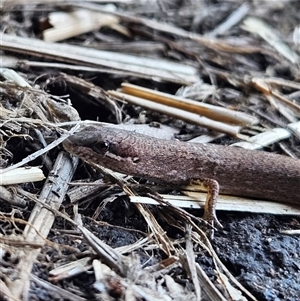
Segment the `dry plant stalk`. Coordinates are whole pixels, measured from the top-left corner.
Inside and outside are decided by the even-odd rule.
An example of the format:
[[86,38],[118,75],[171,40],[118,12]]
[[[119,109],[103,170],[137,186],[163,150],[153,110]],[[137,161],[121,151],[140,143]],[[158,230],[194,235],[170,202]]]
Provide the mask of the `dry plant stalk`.
[[234,124],[244,126],[253,125],[258,123],[260,121],[258,119],[248,114],[204,103],[184,98],[161,92],[130,84],[126,83],[122,83],[121,87],[121,91],[126,94],[153,101],[168,106],[184,110],[190,112],[198,113],[200,115],[218,121],[230,124]]
[[[68,13],[64,12],[55,12],[48,14],[49,22],[53,27],[45,30],[43,33],[43,39],[47,42],[55,42],[64,40],[90,31],[97,30],[104,26],[109,27],[113,27],[111,26],[116,25],[120,22],[117,17],[106,14],[94,12],[87,10],[82,9],[78,9]],[[129,35],[128,31],[126,35]]]
[[199,116],[198,114],[192,113],[165,105],[151,101],[146,99],[133,96],[118,92],[114,91],[108,91],[108,94],[121,100],[155,111],[162,113],[166,115],[181,119],[194,124],[213,130],[228,134],[232,136],[237,136],[241,128],[240,126],[236,126],[227,124],[220,122],[204,117]]
[[192,83],[198,81],[198,72],[196,68],[182,64],[160,59],[156,59],[155,62],[150,58],[134,56],[112,52],[99,50],[66,44],[54,43],[49,43],[36,39],[13,36],[7,34],[3,34],[0,49],[22,53],[28,55],[41,56],[49,59],[71,63],[76,63],[80,62],[89,66],[99,67],[100,66],[122,71],[134,73],[136,77],[147,77],[158,78],[161,80],[182,83]]

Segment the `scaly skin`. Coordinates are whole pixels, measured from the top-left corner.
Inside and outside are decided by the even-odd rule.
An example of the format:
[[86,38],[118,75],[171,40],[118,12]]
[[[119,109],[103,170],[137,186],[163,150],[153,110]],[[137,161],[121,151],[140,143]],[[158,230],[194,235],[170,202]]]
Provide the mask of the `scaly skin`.
[[280,202],[300,205],[300,160],[270,153],[261,151],[255,151],[226,146],[210,144],[198,144],[158,139],[129,131],[106,127],[88,127],[80,132],[68,138],[63,144],[66,150],[89,162],[93,162],[122,173],[171,184],[187,184],[190,180],[207,178],[216,180],[219,184],[221,193],[233,195],[266,199]]
[[[196,144],[170,140],[163,140],[120,129],[105,127],[94,127],[90,126],[70,137],[63,144],[66,150],[86,161],[98,164],[118,172],[160,182],[179,185],[184,185],[194,180],[200,181],[206,187],[211,179],[213,186],[216,181],[221,193],[232,195],[257,198],[292,204],[300,205],[300,160],[266,152],[247,150],[239,148],[212,144]],[[215,219],[214,208],[218,192],[214,187],[209,193],[211,200],[207,200],[206,207],[207,211],[205,215]]]

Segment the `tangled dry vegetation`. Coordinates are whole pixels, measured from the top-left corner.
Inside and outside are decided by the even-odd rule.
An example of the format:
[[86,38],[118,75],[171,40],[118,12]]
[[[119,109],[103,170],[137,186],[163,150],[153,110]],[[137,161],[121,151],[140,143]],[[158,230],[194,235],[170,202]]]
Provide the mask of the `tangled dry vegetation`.
[[[157,199],[156,192],[165,192],[168,188],[155,186],[148,190],[131,178],[84,164],[64,151],[60,142],[77,130],[84,120],[108,122],[168,139],[175,137],[187,140],[199,135],[198,142],[235,143],[240,146],[255,149],[266,147],[273,151],[299,158],[300,150],[300,59],[300,5],[298,1],[211,1],[155,1],[64,1],[2,0],[1,5],[1,20],[0,137],[1,141],[0,178],[0,300],[259,300],[298,300],[300,287],[299,239],[292,237],[295,248],[293,268],[278,267],[284,271],[279,275],[270,268],[266,268],[273,278],[270,283],[262,282],[241,283],[220,259],[213,245],[202,230],[198,210],[186,211],[179,206],[197,206],[190,197],[175,195]],[[241,203],[225,196],[220,198],[220,209],[299,215],[299,211],[283,205],[255,207],[251,200]],[[152,201],[137,195],[153,196],[158,202],[168,201],[168,207],[143,204]],[[286,289],[283,274],[292,281]],[[299,228],[299,218],[294,217],[294,225]]]

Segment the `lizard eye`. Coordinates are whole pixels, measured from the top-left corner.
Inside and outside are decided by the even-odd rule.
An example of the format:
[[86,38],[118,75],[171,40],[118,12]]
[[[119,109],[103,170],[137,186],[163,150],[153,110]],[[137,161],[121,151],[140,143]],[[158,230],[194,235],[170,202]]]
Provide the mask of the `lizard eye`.
[[109,146],[110,146],[108,142],[104,141],[100,141],[102,142],[97,143],[92,146],[93,151],[95,151],[97,153],[102,153],[107,151],[108,149],[109,151]]

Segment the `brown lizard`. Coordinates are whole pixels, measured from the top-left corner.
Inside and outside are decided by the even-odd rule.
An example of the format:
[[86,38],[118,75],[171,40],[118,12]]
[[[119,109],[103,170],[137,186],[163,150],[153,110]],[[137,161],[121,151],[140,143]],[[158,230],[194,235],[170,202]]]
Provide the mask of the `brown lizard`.
[[210,144],[185,143],[180,141],[159,139],[129,131],[108,127],[95,127],[89,126],[65,140],[63,144],[66,150],[82,159],[122,173],[155,181],[179,185],[186,185],[192,182],[196,182],[208,190],[208,195],[205,207],[204,218],[211,222],[215,221],[219,224],[215,214],[215,206],[219,191],[224,194],[239,196],[258,198],[292,204],[300,206],[300,160],[284,156],[261,151],[246,150],[241,148]]

